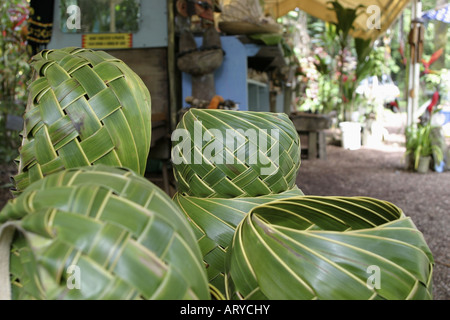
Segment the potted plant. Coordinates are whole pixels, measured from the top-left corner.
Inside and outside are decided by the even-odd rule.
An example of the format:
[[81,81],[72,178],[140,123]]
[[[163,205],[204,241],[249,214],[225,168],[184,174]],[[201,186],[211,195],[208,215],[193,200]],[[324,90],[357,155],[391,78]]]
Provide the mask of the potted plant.
[[406,157],[412,158],[413,165],[415,170],[420,173],[425,173],[429,171],[430,163],[433,156],[436,161],[440,163],[443,159],[443,152],[439,146],[432,143],[431,133],[432,129],[431,124],[427,124],[416,128],[409,128],[407,132]]

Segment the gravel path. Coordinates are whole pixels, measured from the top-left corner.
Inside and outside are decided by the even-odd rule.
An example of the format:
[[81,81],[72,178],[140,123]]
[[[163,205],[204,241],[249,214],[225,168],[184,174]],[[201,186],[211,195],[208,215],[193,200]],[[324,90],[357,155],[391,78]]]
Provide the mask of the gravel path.
[[449,235],[450,221],[450,172],[420,174],[404,170],[403,156],[405,151],[404,147],[403,124],[402,118],[394,118],[385,126],[389,133],[385,138],[386,142],[375,148],[364,147],[354,151],[346,150],[341,147],[332,145],[327,145],[327,160],[303,160],[297,181],[298,185],[306,195],[339,196],[366,196],[390,201],[402,209],[406,215],[411,217],[417,228],[423,233],[436,261],[433,277],[435,300],[450,300],[450,252],[449,247],[450,239]]

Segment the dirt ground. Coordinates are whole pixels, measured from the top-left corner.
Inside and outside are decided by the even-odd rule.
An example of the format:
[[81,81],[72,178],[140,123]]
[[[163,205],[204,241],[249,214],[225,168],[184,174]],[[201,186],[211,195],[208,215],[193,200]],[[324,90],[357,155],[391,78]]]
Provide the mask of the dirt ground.
[[[449,247],[450,239],[449,235],[450,223],[450,171],[442,173],[431,172],[427,174],[421,174],[405,171],[403,162],[404,148],[404,137],[402,133],[404,129],[404,119],[398,116],[394,116],[384,123],[388,133],[385,137],[385,142],[377,147],[363,147],[356,151],[345,150],[341,147],[333,145],[327,145],[327,160],[309,160],[303,159],[297,183],[306,195],[368,196],[389,201],[400,207],[406,214],[412,218],[417,227],[423,234],[434,256],[435,262],[433,277],[434,300],[450,300],[450,252]],[[11,164],[0,164],[0,209],[11,197],[9,190],[9,177],[15,173],[15,166]]]
[[435,261],[435,266],[433,274],[434,300],[450,300],[450,238],[449,234],[450,222],[450,171],[439,173],[432,171],[427,174],[422,174],[406,171],[403,158],[405,152],[403,131],[404,118],[396,116],[384,125],[388,132],[385,138],[385,142],[377,147],[363,147],[355,151],[346,150],[339,146],[327,145],[327,160],[303,160],[297,181],[298,185],[306,195],[339,196],[366,196],[389,201],[401,208],[407,216],[411,217],[417,227],[423,234],[433,254]]

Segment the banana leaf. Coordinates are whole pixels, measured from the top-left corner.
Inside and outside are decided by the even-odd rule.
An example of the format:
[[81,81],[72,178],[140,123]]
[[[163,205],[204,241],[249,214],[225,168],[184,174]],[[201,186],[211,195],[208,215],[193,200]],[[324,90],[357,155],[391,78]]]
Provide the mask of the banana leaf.
[[405,216],[401,209],[388,202],[366,197],[325,197],[301,196],[276,201],[258,206],[250,212],[237,228],[227,258],[227,297],[231,299],[251,299],[298,300],[302,299],[345,300],[388,299],[392,300],[413,299],[432,299],[432,283],[433,257],[423,237],[410,218]]
[[18,197],[10,201],[0,213],[0,299],[112,299],[116,300],[137,299],[195,299],[208,300],[210,296],[206,274],[199,247],[192,231],[185,218],[178,208],[164,192],[150,182],[130,170],[101,165],[70,169],[50,175],[32,184]]
[[148,90],[140,78],[123,62],[104,52],[70,47],[56,50],[44,50],[32,58],[33,77],[29,89],[28,101],[24,117],[23,139],[19,157],[16,161],[18,165],[18,174],[13,178],[15,186],[14,194],[18,195],[30,184],[49,174],[70,168],[101,164],[129,168],[144,176],[151,140],[151,102]]
[[224,281],[226,254],[233,237],[236,228],[246,215],[255,207],[279,199],[288,198],[303,195],[302,191],[297,186],[292,189],[276,195],[270,195],[266,196],[230,199],[204,198],[200,198],[187,196],[177,193],[174,197],[174,201],[185,215],[191,226],[198,241],[208,275],[208,279],[211,284],[225,296],[225,285]]
[[182,118],[172,136],[173,141],[172,158],[174,165],[174,172],[179,192],[193,197],[218,198],[257,197],[272,194],[277,194],[292,189],[295,185],[300,165],[300,141],[299,136],[292,122],[286,114],[242,111],[190,109]]

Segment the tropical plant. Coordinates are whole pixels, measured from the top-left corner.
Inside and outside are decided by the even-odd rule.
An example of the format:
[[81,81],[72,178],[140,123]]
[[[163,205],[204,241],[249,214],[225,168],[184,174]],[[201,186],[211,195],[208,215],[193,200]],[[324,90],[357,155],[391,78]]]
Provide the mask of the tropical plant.
[[[349,55],[350,43],[350,34],[355,28],[354,23],[357,18],[362,12],[361,10],[365,6],[360,5],[355,8],[345,8],[336,0],[327,2],[332,6],[330,10],[333,10],[336,16],[336,21],[335,23],[337,39],[340,49],[338,56],[339,57],[338,66],[340,94],[341,98],[345,96],[345,78],[349,78],[345,73],[345,60],[347,55]],[[346,100],[341,105],[341,119],[345,121],[345,108]]]
[[26,1],[22,0],[15,0],[11,1],[3,1],[0,5],[0,102],[0,160],[8,162],[17,156],[17,149],[20,144],[20,139],[18,130],[9,130],[7,123],[9,118],[22,116],[25,108],[26,92],[26,81],[28,77],[30,68],[28,63],[29,57],[27,50],[26,41],[28,10],[28,5]]
[[320,111],[318,112],[328,113],[336,109],[334,108],[338,103],[339,90],[338,83],[335,78],[334,73],[334,69],[332,56],[328,54],[321,48],[317,48],[315,56],[316,60],[315,66],[320,75],[318,80],[319,92],[317,98],[319,105]]
[[239,225],[234,236],[227,265],[227,298],[240,299],[273,299],[277,300],[320,299],[330,300],[345,299],[432,299],[432,281],[433,257],[422,235],[416,228],[410,218],[406,217],[400,209],[391,203],[370,198],[326,197],[303,196],[274,201],[254,208]]
[[352,112],[355,108],[355,103],[359,97],[356,92],[357,87],[360,85],[361,81],[370,76],[382,76],[386,68],[384,65],[384,52],[382,48],[374,48],[373,44],[371,39],[354,38],[355,58],[349,52],[346,63],[351,65],[348,60],[354,63],[353,67],[346,66],[344,70],[344,75],[341,79],[341,88],[344,102],[343,109]]
[[337,36],[337,29],[335,24],[330,23],[319,20],[314,18],[310,18],[314,20],[308,27],[308,31],[312,39],[312,43],[317,47],[321,47],[327,53],[332,57],[334,57],[338,55],[340,48],[339,44],[336,40]]
[[354,23],[355,21],[362,12],[361,9],[365,8],[362,4],[354,8],[346,8],[341,5],[337,0],[329,1],[327,3],[332,5],[331,11],[332,9],[336,16],[336,22],[332,23],[336,26],[336,31],[338,38],[341,51],[344,51],[348,46],[349,39],[351,32],[355,30]]
[[[0,213],[0,299],[142,299],[195,299],[208,300],[210,296],[206,275],[199,248],[193,233],[182,213],[164,192],[147,180],[130,170],[101,165],[97,165],[76,169],[70,169],[50,175],[32,184],[18,197],[8,203]],[[73,267],[79,267],[79,273],[77,278]]]
[[126,167],[142,175],[145,171],[151,140],[151,107],[150,94],[141,79],[123,62],[104,52],[78,48],[66,48],[55,50],[45,50],[34,56],[31,62],[34,71],[29,90],[29,100],[24,117],[23,140],[18,161],[18,173],[14,178],[16,192],[20,193],[31,183],[49,174],[63,169],[98,164]]
[[431,134],[433,127],[429,121],[429,123],[422,125],[418,127],[414,126],[408,128],[406,132],[406,155],[412,155],[413,159],[414,167],[417,170],[419,163],[421,157],[429,157],[433,156],[438,164],[443,160],[444,155],[443,154],[444,152],[439,145],[433,143],[432,134]]
[[337,42],[336,26],[330,23],[324,22],[312,17],[308,17],[312,22],[308,23],[308,33],[311,40],[312,49],[311,56],[307,58],[302,58],[303,63],[301,71],[301,86],[298,94],[301,96],[303,88],[305,95],[305,99],[299,100],[300,109],[317,113],[329,113],[335,111],[336,107],[340,102],[339,95],[339,84],[337,74],[335,71],[337,67],[337,61],[336,57],[340,49]]
[[300,140],[297,132],[292,122],[286,114],[222,110],[190,109],[183,117],[179,123],[175,132],[182,140],[173,141],[172,157],[174,164],[174,175],[177,181],[178,190],[181,194],[197,197],[220,198],[253,197],[279,193],[292,189],[295,185],[300,163]]
[[[335,13],[337,22],[334,23],[336,29],[337,41],[340,47],[338,58],[339,90],[342,101],[340,106],[341,120],[346,120],[345,111],[354,111],[354,104],[356,97],[356,89],[361,80],[371,75],[378,75],[380,67],[379,62],[383,60],[377,55],[378,51],[374,51],[373,43],[372,39],[353,38],[355,55],[352,52],[351,37],[351,33],[354,29],[354,22],[363,11],[364,6],[360,5],[353,9],[344,7],[336,0],[327,2],[332,4],[332,9]],[[351,67],[345,66],[350,63],[347,61],[356,58],[355,67]]]

